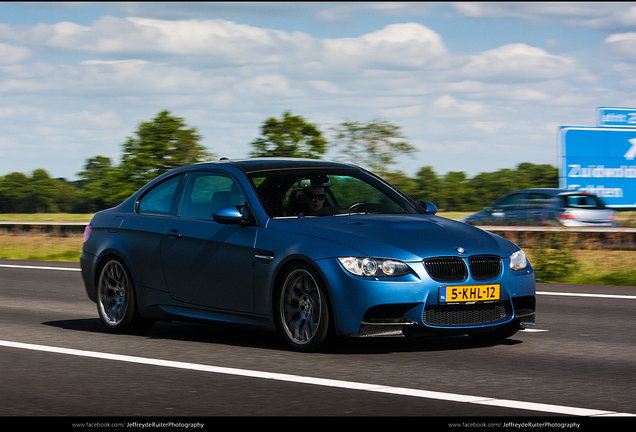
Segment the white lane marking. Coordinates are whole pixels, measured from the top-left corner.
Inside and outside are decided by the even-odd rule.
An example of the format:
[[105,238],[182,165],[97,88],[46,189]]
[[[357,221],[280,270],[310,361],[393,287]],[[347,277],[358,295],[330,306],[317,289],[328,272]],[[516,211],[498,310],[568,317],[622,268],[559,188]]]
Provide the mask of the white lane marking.
[[5,268],[23,268],[27,269],[50,270],[73,271],[81,271],[81,269],[77,268],[55,267],[40,266],[18,265],[0,264],[0,267]]
[[199,364],[122,355],[23,343],[0,340],[0,346],[46,352],[140,364],[222,374],[306,384],[353,390],[368,391],[397,395],[464,403],[470,403],[567,415],[590,416],[636,416],[636,414],[621,413],[609,411],[518,401],[482,397],[416,389],[387,386],[357,382],[292,375]]
[[535,293],[541,295],[564,296],[584,297],[601,298],[626,299],[636,299],[636,296],[630,295],[625,295],[603,294],[597,294],[577,293],[555,292],[548,292],[538,291]]

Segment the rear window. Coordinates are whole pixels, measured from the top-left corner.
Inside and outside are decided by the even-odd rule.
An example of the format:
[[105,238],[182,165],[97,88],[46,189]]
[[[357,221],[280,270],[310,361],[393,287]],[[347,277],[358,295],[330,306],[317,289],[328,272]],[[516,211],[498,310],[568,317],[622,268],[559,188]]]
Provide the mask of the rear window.
[[567,195],[563,197],[565,201],[565,206],[568,208],[576,208],[599,209],[604,209],[605,207],[601,199],[594,195]]
[[175,214],[181,183],[184,176],[180,175],[167,180],[154,187],[142,197],[138,205],[138,212],[142,214],[164,215],[167,216]]

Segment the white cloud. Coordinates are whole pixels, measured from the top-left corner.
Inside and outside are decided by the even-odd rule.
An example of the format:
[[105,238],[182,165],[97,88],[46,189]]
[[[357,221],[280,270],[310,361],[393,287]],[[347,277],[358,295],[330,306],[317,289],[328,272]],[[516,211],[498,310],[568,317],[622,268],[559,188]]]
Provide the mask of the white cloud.
[[28,48],[12,46],[8,44],[0,43],[0,64],[12,64],[19,63],[25,60],[31,56],[31,52]]
[[68,96],[117,97],[138,96],[152,94],[156,95],[177,94],[205,94],[226,89],[239,79],[227,71],[222,75],[204,71],[195,71],[185,65],[155,63],[145,60],[87,60],[74,65],[46,64],[40,63],[33,65],[17,65],[0,69],[0,93],[16,94],[40,93],[49,95],[64,94]]
[[593,15],[586,19],[581,20],[578,24],[583,27],[598,29],[614,29],[633,28],[636,23],[636,6],[632,6],[632,3],[628,2],[613,4],[613,8],[603,9],[599,9],[599,15]]
[[285,96],[298,95],[301,94],[291,88],[289,79],[281,75],[273,74],[271,75],[261,75],[247,81],[244,86],[247,89],[251,92],[264,95],[273,95],[285,97]]
[[610,36],[605,39],[605,42],[608,43],[624,42],[626,41],[631,42],[636,41],[636,32],[629,32],[631,33],[615,34]]
[[321,80],[308,80],[307,83],[312,88],[322,93],[332,94],[336,95],[345,93],[346,91],[341,88],[335,83],[329,81]]
[[96,53],[127,54],[139,54],[200,55],[221,56],[223,60],[243,63],[277,61],[277,54],[288,52],[290,48],[296,49],[304,44],[310,37],[305,34],[258,28],[218,19],[173,21],[134,17],[120,18],[105,16],[88,27],[69,22],[63,22],[51,25],[41,24],[34,26],[0,26],[0,37],[13,40],[23,44]]
[[0,30],[0,36],[24,44],[95,53],[107,53],[121,55],[135,55],[210,56],[206,59],[198,58],[198,62],[241,64],[283,64],[287,62],[304,63],[316,61],[347,68],[375,66],[382,67],[420,67],[432,59],[443,55],[447,52],[440,35],[418,23],[394,24],[356,38],[344,38],[317,40],[303,32],[287,32],[250,26],[219,19],[209,20],[177,20],[173,21],[132,17],[127,18],[103,17],[88,27],[68,22],[49,25],[41,24],[30,27],[10,27],[4,24]]
[[369,33],[357,38],[328,39],[324,41],[324,60],[332,66],[337,65],[341,68],[346,70],[363,67],[396,69],[406,67],[422,67],[430,61],[446,54],[446,48],[440,35],[424,26],[414,23],[406,24],[393,24],[373,33]]
[[6,106],[0,107],[0,118],[4,117],[13,119],[17,119],[21,118],[35,120],[41,121],[46,115],[46,110],[41,108],[32,106],[24,105],[15,105],[13,106]]
[[[621,63],[613,66],[612,71],[619,79],[622,91],[630,93],[623,93],[623,97],[628,100],[629,98],[628,94],[631,94],[636,85],[636,65],[632,63]],[[633,106],[633,103],[630,103],[623,106]]]
[[19,146],[16,142],[9,138],[0,136],[0,156],[5,155],[8,151],[12,151],[15,149],[19,148]]
[[484,112],[484,105],[480,102],[460,100],[457,99],[451,95],[442,95],[433,101],[431,108],[431,115],[435,117],[445,118],[449,118],[472,117]]
[[393,108],[387,108],[379,110],[379,116],[387,118],[400,118],[402,119],[419,117],[423,111],[423,105],[414,105],[412,106],[401,106]]
[[636,32],[628,32],[611,35],[604,40],[604,55],[611,58],[632,61],[636,60]]
[[610,7],[606,7],[607,3],[593,2],[455,2],[452,6],[457,12],[467,17],[474,18],[501,19],[516,19],[528,21],[533,23],[546,22],[558,19],[566,19],[569,25],[589,25],[589,20],[609,20],[630,7],[628,2],[626,5],[614,4]]
[[542,49],[534,47],[521,43],[510,44],[486,51],[478,55],[470,56],[469,62],[460,70],[462,74],[470,79],[528,81],[552,79],[574,74],[578,72],[578,68],[574,59],[567,56],[559,56],[550,54]]
[[506,123],[501,121],[478,121],[476,122],[471,122],[470,125],[473,128],[481,131],[487,134],[493,134],[499,131],[506,126]]
[[122,126],[122,122],[115,113],[111,112],[96,113],[89,111],[80,111],[82,112],[66,113],[53,113],[50,117],[50,123],[60,126],[72,128],[79,127],[83,129],[114,129]]

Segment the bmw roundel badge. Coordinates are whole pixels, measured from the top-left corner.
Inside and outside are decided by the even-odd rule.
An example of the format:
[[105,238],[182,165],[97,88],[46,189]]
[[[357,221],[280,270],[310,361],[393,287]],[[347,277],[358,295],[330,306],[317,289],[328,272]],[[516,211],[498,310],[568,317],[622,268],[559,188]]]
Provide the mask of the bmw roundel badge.
[[465,249],[461,247],[457,247],[456,250],[458,253],[458,254],[462,255],[466,254],[466,250]]

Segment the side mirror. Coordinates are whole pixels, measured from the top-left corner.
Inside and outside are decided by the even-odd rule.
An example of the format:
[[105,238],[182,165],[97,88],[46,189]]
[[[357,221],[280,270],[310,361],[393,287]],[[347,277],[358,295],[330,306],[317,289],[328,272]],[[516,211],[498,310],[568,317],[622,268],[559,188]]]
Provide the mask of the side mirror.
[[438,210],[437,206],[434,204],[428,201],[418,201],[418,203],[422,209],[426,211],[426,213],[435,215]]
[[248,221],[249,216],[245,207],[242,208],[243,211],[239,211],[235,206],[228,206],[217,209],[212,215],[213,220],[219,223],[224,224],[241,224]]

